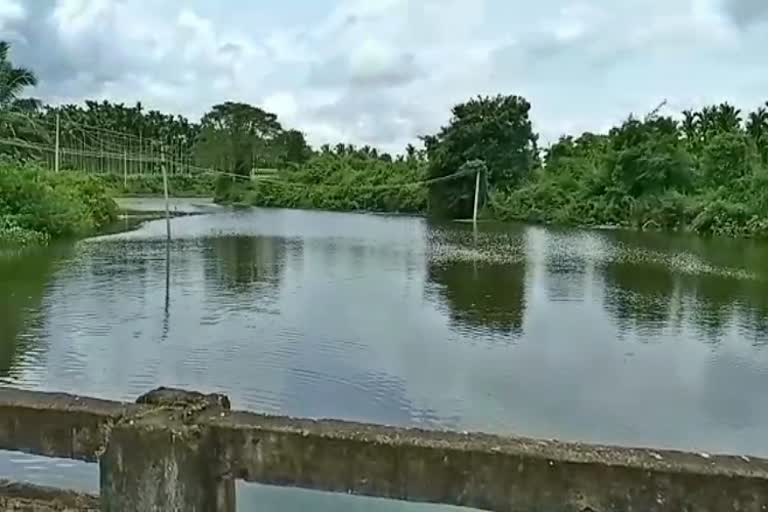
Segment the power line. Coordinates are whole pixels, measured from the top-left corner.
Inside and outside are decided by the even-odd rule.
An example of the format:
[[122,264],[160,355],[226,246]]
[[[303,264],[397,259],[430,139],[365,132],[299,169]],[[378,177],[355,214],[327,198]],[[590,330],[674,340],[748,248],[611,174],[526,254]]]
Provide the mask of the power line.
[[[474,170],[470,169],[456,172],[446,176],[404,183],[374,185],[334,184],[314,184],[302,183],[269,176],[256,177],[253,181],[270,183],[284,186],[305,188],[335,189],[343,187],[360,190],[384,190],[411,187],[421,187],[453,180],[474,174]],[[92,158],[102,158],[120,163],[124,161],[163,164],[163,158],[138,157],[127,153],[80,150],[68,148],[61,148],[62,155],[87,157]],[[194,170],[196,175],[219,175],[251,180],[250,176],[213,169],[185,163],[178,160],[169,160],[164,161],[169,164],[179,164],[190,170]],[[20,139],[0,138],[0,144],[35,150],[54,154],[55,149],[47,145],[34,143]],[[141,174],[129,173],[129,178],[136,176],[140,178]],[[111,172],[104,172],[99,174],[121,174],[115,171]]]
[[[153,145],[158,146],[169,143],[161,138],[155,137],[146,137],[118,131],[99,126],[82,123],[72,120],[68,112],[62,110],[60,111],[55,111],[66,118],[66,122],[61,125],[64,128],[74,127],[83,133],[88,132],[115,137],[136,141],[148,146]],[[9,111],[2,114],[24,119],[34,124],[46,124],[51,131],[55,131],[55,121],[39,115],[33,116],[28,113]],[[185,135],[171,140],[170,144],[188,143],[191,142]]]
[[[74,163],[87,173],[92,173],[98,168],[97,174],[111,174],[122,175],[127,179],[137,176],[161,174],[155,170],[165,165],[175,170],[182,169],[182,174],[230,176],[234,178],[283,186],[306,188],[337,189],[342,187],[357,190],[387,190],[412,187],[422,187],[475,174],[475,170],[469,169],[456,172],[446,176],[404,183],[391,183],[375,185],[358,185],[346,183],[330,184],[307,184],[271,176],[252,177],[231,172],[198,166],[190,162],[190,151],[179,141],[173,146],[180,151],[167,152],[166,145],[159,139],[147,138],[72,121],[68,113],[63,110],[57,112],[65,117],[63,127],[59,153],[63,158],[63,168]],[[0,138],[0,145],[11,146],[56,155],[56,148],[49,144],[27,141],[17,137],[9,138]],[[55,121],[16,112],[6,113],[26,120],[34,125],[54,125],[53,134],[55,134]],[[168,158],[169,154],[178,154],[179,158]],[[44,139],[50,140],[52,135],[49,131]],[[135,164],[129,173],[127,164]],[[145,172],[145,165],[149,165],[150,173]]]
[[[440,177],[406,183],[374,185],[352,185],[346,186],[346,188],[365,190],[381,190],[394,189],[408,187],[425,186],[448,181],[475,174],[477,170],[471,169],[467,169],[462,171],[458,171],[449,175]],[[345,184],[309,184],[284,180],[265,176],[257,179],[256,181],[266,182],[305,188],[308,187],[326,189],[345,187]]]

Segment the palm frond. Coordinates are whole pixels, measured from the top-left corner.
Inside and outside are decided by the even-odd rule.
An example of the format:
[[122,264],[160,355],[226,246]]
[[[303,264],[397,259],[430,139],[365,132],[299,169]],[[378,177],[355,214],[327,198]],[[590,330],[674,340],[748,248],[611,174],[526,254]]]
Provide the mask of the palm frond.
[[38,112],[43,108],[43,104],[42,100],[35,98],[18,98],[11,103],[10,108],[15,111],[29,113],[34,113]]

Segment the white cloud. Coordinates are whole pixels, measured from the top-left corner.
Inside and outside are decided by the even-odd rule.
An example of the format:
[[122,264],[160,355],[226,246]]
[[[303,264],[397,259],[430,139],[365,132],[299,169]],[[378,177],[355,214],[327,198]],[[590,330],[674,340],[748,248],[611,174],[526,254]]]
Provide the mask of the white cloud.
[[4,0],[0,2],[0,20],[17,20],[22,19],[25,15],[25,11],[20,3],[14,0]]
[[14,0],[0,0],[0,31],[4,32],[8,30],[7,26],[12,22],[17,22],[24,19],[26,15],[26,12],[20,3]]
[[60,35],[64,38],[76,36],[85,32],[94,26],[102,26],[112,12],[108,0],[63,0],[58,2],[52,13],[52,18]]
[[549,141],[566,128],[598,130],[631,112],[647,112],[666,96],[677,105],[695,106],[704,101],[732,100],[747,109],[759,103],[768,88],[768,73],[761,48],[768,47],[768,32],[757,27],[768,18],[768,4],[763,0],[544,0],[523,4],[494,0],[298,0],[294,3],[276,2],[268,8],[234,0],[224,10],[204,0],[156,2],[148,0],[42,0],[23,5],[15,0],[0,0],[0,25],[13,41],[15,58],[37,71],[42,83],[36,94],[52,101],[72,101],[90,97],[142,102],[153,107],[198,117],[214,103],[230,100],[253,102],[278,113],[284,125],[303,129],[314,144],[339,141],[378,145],[392,152],[446,122],[452,105],[477,94],[523,94],[532,102],[535,125]]
[[391,45],[372,38],[366,38],[361,44],[352,50],[349,60],[351,78],[359,83],[396,82],[400,80],[407,80],[413,60],[412,56],[400,53]]
[[263,100],[262,105],[266,110],[275,113],[284,122],[291,123],[295,121],[299,112],[299,107],[296,98],[289,92],[279,92],[269,95]]

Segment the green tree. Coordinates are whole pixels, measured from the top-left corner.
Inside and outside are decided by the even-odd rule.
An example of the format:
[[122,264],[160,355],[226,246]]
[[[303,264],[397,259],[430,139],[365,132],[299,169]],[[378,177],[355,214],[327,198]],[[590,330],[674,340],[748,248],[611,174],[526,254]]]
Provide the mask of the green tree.
[[21,93],[28,87],[33,87],[37,85],[37,79],[35,75],[32,71],[22,67],[17,67],[11,62],[9,57],[10,51],[10,44],[4,41],[0,41],[0,109],[7,109],[12,107],[20,98]]
[[754,142],[758,152],[764,163],[768,163],[768,111],[766,108],[767,102],[765,106],[761,106],[756,111],[749,113],[745,127],[746,132]]
[[692,162],[682,146],[675,121],[667,117],[660,117],[642,121],[630,117],[622,126],[611,130],[611,150],[607,155],[607,167],[615,190],[630,197],[637,198],[647,194],[658,194],[671,189],[685,189],[690,185],[692,176]]
[[742,111],[727,103],[722,103],[716,107],[714,121],[718,132],[736,132],[740,131],[742,122],[741,113]]
[[[35,117],[40,106],[40,102],[34,99],[21,97],[25,90],[37,85],[37,78],[32,71],[23,67],[17,67],[10,61],[10,43],[0,40],[0,137],[16,139],[33,143],[45,142],[45,134],[35,122]],[[1,145],[0,150],[0,155],[6,155],[18,160],[39,157],[37,150],[18,145]]]
[[312,149],[306,141],[304,135],[301,131],[291,129],[281,133],[277,138],[276,144],[281,148],[282,156],[283,163],[304,164],[312,155]]
[[196,152],[198,159],[204,166],[213,167],[242,175],[248,175],[253,167],[272,167],[280,157],[275,142],[284,132],[275,114],[244,103],[227,102],[215,106],[201,119],[201,130]]
[[406,157],[408,161],[415,161],[417,157],[417,152],[416,147],[412,144],[408,143],[405,149],[406,153]]
[[[523,181],[538,163],[537,138],[529,118],[530,105],[522,96],[498,96],[492,97],[478,97],[454,107],[449,125],[441,128],[436,135],[423,137],[429,163],[429,178],[438,178],[456,173],[463,164],[471,160],[482,160],[488,168],[488,184],[492,187],[514,187]],[[434,213],[456,216],[471,215],[474,184],[473,176],[433,185],[430,190],[430,207]]]
[[682,111],[683,117],[680,127],[685,139],[691,148],[697,149],[700,135],[700,124],[699,119],[695,113],[689,110]]
[[82,106],[70,104],[53,107],[49,106],[42,109],[41,118],[50,133],[49,137],[52,141],[52,129],[58,116],[60,123],[60,138],[62,147],[77,150],[77,154],[63,154],[62,167],[88,171],[93,170],[122,173],[123,167],[122,158],[101,158],[101,153],[121,154],[125,152],[134,157],[141,155],[143,161],[134,167],[146,173],[158,172],[160,151],[164,149],[171,173],[186,171],[192,162],[190,156],[198,136],[199,126],[183,117],[165,114],[155,110],[146,111],[140,102],[133,106],[105,101],[98,102],[86,100]]
[[740,133],[725,132],[714,136],[704,149],[701,164],[704,177],[708,186],[715,187],[733,185],[735,181],[751,174],[754,162],[754,153],[747,137]]

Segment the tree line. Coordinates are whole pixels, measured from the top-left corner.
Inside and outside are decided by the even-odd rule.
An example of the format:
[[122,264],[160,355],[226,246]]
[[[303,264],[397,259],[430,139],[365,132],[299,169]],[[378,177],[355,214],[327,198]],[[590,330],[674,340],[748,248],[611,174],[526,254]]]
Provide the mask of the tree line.
[[585,133],[577,137],[564,136],[544,150],[540,163],[529,168],[524,179],[513,185],[501,184],[491,196],[489,210],[499,218],[566,224],[627,226],[636,228],[686,230],[695,232],[734,235],[759,235],[768,233],[768,118],[765,105],[745,114],[727,102],[695,111],[687,110],[676,117],[660,115],[657,110],[641,118],[632,115],[605,134]]
[[[450,120],[434,134],[420,137],[421,148],[409,144],[399,155],[342,143],[311,148],[302,132],[284,127],[275,114],[245,103],[226,102],[214,106],[198,121],[119,103],[87,101],[82,105],[49,106],[21,97],[26,88],[36,85],[34,73],[11,64],[7,44],[0,44],[0,137],[37,137],[34,127],[6,113],[21,112],[49,127],[55,117],[63,120],[64,137],[76,137],[83,126],[131,135],[133,143],[163,144],[195,165],[247,176],[255,168],[276,169],[275,179],[237,185],[230,182],[220,183],[216,194],[223,200],[263,205],[413,211],[424,211],[456,218],[471,216],[476,178],[472,175],[422,186],[421,182],[454,175],[463,168],[481,173],[484,215],[500,219],[565,224],[622,226],[649,229],[673,229],[740,235],[768,233],[768,103],[747,114],[727,103],[663,116],[661,107],[644,116],[631,115],[606,133],[569,134],[542,148],[530,117],[531,105],[525,98],[513,95],[479,96],[452,107]],[[24,157],[24,149],[0,147],[0,155],[14,150],[16,158]]]

